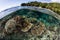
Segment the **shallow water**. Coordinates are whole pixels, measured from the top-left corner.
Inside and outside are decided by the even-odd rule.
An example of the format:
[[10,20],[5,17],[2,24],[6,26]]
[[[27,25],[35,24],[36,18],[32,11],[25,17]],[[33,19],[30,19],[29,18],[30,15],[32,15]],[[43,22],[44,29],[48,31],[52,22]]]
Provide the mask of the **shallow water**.
[[[60,21],[54,17],[50,15],[40,12],[33,10],[26,9],[23,9],[19,10],[15,12],[12,13],[4,18],[4,19],[8,17],[11,16],[9,17],[13,17],[17,15],[29,17],[28,18],[32,17],[30,18],[35,18],[39,21],[41,21],[47,25],[45,26],[57,26],[58,25],[59,26]],[[10,18],[8,18],[8,19],[9,19]]]
[[[0,20],[0,21],[8,20],[16,16],[16,15],[28,17],[27,18],[36,18],[37,19],[37,22],[43,22],[45,24],[45,27],[52,27],[53,28],[53,27],[60,27],[60,20],[58,20],[58,19],[51,15],[48,15],[48,14],[42,12],[40,12],[36,10],[30,10],[30,9],[20,9],[16,11],[11,13],[12,13],[6,16]],[[20,37],[20,39],[24,40],[24,39],[27,39],[28,40],[29,37],[25,34],[24,33],[21,35],[18,32],[17,35],[15,34],[14,35],[7,36],[5,39],[7,39],[8,40],[10,37],[11,39],[15,39],[14,37],[16,37],[17,36],[18,39]],[[1,26],[3,26],[4,28],[5,24],[1,25]],[[13,36],[15,36],[13,37]],[[27,36],[25,37],[25,36]],[[7,37],[9,37],[7,38]],[[3,26],[4,25],[4,26]],[[19,35],[18,35],[19,34]],[[35,39],[34,40],[35,40]]]

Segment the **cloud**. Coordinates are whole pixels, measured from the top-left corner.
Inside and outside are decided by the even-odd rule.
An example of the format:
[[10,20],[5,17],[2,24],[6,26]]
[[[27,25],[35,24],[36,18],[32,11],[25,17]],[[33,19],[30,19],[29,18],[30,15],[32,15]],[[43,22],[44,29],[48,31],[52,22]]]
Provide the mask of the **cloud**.
[[60,0],[51,0],[51,2],[56,2],[60,3]]

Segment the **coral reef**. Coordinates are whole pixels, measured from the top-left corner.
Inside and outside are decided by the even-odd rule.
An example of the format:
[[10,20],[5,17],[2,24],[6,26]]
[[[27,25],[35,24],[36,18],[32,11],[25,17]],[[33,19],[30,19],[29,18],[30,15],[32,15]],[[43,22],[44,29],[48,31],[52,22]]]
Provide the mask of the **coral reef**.
[[[25,10],[26,9],[22,10],[23,13],[24,13],[24,11],[27,11],[28,13],[26,15],[25,14],[23,15],[20,13],[20,14],[17,14],[17,11],[16,14],[14,14],[15,16],[12,15],[12,16],[10,14],[11,18],[7,19],[4,20],[4,18],[0,21],[0,26],[1,28],[0,28],[0,39],[3,39],[3,40],[10,40],[11,39],[11,40],[59,40],[59,35],[60,35],[60,27],[59,27],[59,21],[53,17],[49,15],[47,15],[42,13],[42,14],[36,14],[36,13],[40,13],[41,12],[31,11],[31,10],[29,10],[30,12],[28,12],[28,10]],[[19,11],[18,12],[20,12],[21,10]],[[35,14],[33,12],[35,12]],[[13,14],[13,13],[12,14]],[[17,14],[17,15],[16,14]]]

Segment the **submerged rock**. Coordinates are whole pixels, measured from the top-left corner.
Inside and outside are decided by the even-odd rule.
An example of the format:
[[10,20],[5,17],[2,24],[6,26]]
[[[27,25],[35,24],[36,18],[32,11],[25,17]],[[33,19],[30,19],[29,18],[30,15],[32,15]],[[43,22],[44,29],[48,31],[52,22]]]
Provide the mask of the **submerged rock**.
[[8,20],[5,26],[5,28],[6,32],[10,33],[14,32],[12,31],[16,29],[16,21],[13,19],[9,19],[11,20]]
[[29,25],[24,28],[21,29],[21,31],[26,32],[30,30],[32,28],[33,24],[30,23]]
[[15,30],[16,30],[17,21],[18,23],[20,19],[20,16],[17,16],[13,18],[8,20],[5,25],[5,29],[7,33],[11,33]]
[[36,26],[35,25],[33,29],[31,29],[31,34],[34,35],[38,36],[42,34],[43,33],[45,29],[45,26],[41,21],[40,24]]

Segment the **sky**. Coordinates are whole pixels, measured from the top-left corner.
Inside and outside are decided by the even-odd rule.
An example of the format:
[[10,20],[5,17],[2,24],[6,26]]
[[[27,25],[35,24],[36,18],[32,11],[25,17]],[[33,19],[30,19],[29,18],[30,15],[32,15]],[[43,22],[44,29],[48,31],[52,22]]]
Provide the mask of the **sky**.
[[59,2],[60,4],[60,0],[0,0],[0,12],[6,9],[16,6],[20,6],[21,3],[24,3],[33,1],[44,2]]

